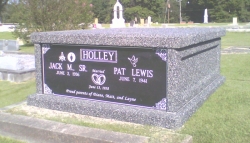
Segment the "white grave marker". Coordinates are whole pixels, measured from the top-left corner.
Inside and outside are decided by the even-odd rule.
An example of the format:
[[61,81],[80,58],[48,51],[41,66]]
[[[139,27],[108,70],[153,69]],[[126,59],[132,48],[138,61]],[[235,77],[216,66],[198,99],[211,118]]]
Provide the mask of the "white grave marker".
[[112,24],[109,26],[112,28],[123,28],[127,27],[125,25],[125,19],[123,17],[123,8],[119,1],[120,0],[117,0],[116,4],[114,6],[114,18],[112,20]]
[[152,17],[148,16],[148,26],[152,25],[151,24],[151,18]]
[[208,16],[207,9],[205,9],[204,14],[204,23],[208,23]]
[[233,17],[233,25],[238,25],[237,21],[237,17]]

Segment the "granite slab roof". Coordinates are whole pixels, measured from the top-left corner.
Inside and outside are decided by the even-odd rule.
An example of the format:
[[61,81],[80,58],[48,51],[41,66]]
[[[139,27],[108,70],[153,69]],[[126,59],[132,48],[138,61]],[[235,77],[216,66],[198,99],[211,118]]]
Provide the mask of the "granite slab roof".
[[43,43],[77,44],[90,45],[116,46],[142,47],[169,48],[180,48],[195,44],[206,41],[222,37],[226,34],[226,30],[223,28],[201,28],[195,27],[197,28],[125,28],[103,29],[81,30],[59,31],[43,32],[31,33],[31,41],[36,44]]

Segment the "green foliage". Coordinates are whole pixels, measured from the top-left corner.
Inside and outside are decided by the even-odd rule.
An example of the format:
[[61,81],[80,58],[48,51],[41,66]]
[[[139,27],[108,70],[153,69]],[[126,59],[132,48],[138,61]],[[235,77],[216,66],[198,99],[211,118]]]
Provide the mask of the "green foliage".
[[[0,18],[1,18],[2,14],[2,12],[3,12],[5,7],[9,0],[0,0]],[[1,20],[1,19],[0,19],[0,20]]]
[[15,35],[23,39],[27,42],[29,42],[29,36],[32,32],[51,31],[67,30],[80,29],[86,28],[92,22],[93,18],[92,17],[93,13],[91,11],[92,7],[90,3],[86,0],[78,0],[74,1],[62,0],[21,0],[17,3],[12,3],[12,7],[14,7],[14,12],[11,16],[11,21],[20,23],[19,24],[15,31]]
[[92,0],[93,8],[92,10],[94,14],[95,19],[96,18],[98,18],[99,23],[110,23],[111,18],[112,14],[111,16],[113,10],[112,7],[112,5],[110,5],[110,0]]
[[10,32],[0,32],[0,39],[11,40],[15,40],[15,39],[14,35]]
[[136,16],[139,22],[140,17],[142,19],[147,19],[148,15],[152,17],[152,21],[157,22],[155,21],[160,22],[163,20],[164,14],[164,10],[165,0],[123,0],[121,2],[124,7],[124,15],[126,20],[129,21],[134,20]]
[[232,22],[232,18],[234,17],[238,17],[239,22],[249,22],[250,20],[250,1],[248,0],[189,0],[189,3],[185,4],[188,5],[183,10],[190,18],[193,21],[202,23],[204,18],[203,19],[204,13],[204,9],[208,8],[209,22]]

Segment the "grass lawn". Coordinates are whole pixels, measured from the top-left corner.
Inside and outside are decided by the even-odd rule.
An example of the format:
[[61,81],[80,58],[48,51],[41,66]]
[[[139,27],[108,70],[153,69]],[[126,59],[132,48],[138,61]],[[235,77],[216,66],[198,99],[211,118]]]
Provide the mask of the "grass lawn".
[[33,79],[26,82],[18,83],[13,83],[6,81],[0,81],[0,108],[3,107],[16,103],[20,102],[26,99],[27,96],[35,93],[36,88],[35,87],[35,79]]
[[[224,27],[229,26],[231,26],[229,25],[233,23],[206,23],[208,24],[200,23],[186,24],[173,23],[168,24],[171,26],[191,26],[206,27],[210,27],[208,26],[217,27],[222,27],[220,26]],[[239,26],[244,26],[248,23],[238,23]]]
[[185,126],[181,132],[193,136],[194,140],[194,143],[248,143],[250,140],[250,75],[250,68],[249,64],[250,58],[250,54],[245,55],[223,55],[222,60],[221,67],[222,73],[226,78],[225,84],[218,89],[188,121]]
[[0,32],[0,39],[11,40],[16,40],[16,39],[12,33],[10,32]]
[[[151,25],[151,26],[156,27],[162,27],[162,24],[166,24],[170,26],[185,27],[194,27],[194,26],[198,27],[196,26],[201,27],[207,27],[211,26],[214,27],[218,27],[222,26],[224,27],[229,26],[231,26],[229,25],[233,23],[206,23],[208,24],[200,23],[195,23],[191,24],[185,23],[187,24],[173,23],[157,23],[159,24],[154,23],[152,24]],[[110,28],[110,24],[102,24],[102,27],[109,28]],[[249,23],[238,23],[239,26],[244,26]],[[129,23],[126,23],[126,27],[130,26],[129,25]],[[141,24],[136,23],[139,25]]]
[[23,45],[21,46],[20,47],[20,52],[31,54],[34,54],[34,49],[35,51],[34,46],[35,45]]
[[231,46],[245,47],[247,47],[245,46],[250,47],[250,32],[228,32],[227,31],[226,36],[222,37],[222,48],[227,48]]
[[25,143],[20,141],[14,140],[9,138],[3,137],[0,136],[0,143]]

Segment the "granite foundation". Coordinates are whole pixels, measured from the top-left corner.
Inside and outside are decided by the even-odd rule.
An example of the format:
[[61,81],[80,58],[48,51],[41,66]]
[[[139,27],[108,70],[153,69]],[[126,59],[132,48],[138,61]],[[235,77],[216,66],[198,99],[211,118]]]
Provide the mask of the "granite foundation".
[[8,53],[2,53],[2,55],[0,57],[0,80],[4,80],[14,82],[22,82],[30,79],[35,77],[35,59],[34,55],[20,54],[14,53],[10,53],[6,52]]
[[[32,41],[35,45],[36,71],[36,83],[37,89],[36,94],[29,96],[28,101],[28,105],[51,109],[76,113],[104,118],[109,118],[128,122],[132,122],[142,124],[159,126],[173,129],[181,127],[188,119],[220,85],[224,82],[225,78],[220,73],[221,37],[225,35],[225,29],[217,28],[142,28],[131,28],[127,29],[116,29],[94,30],[47,32],[34,33],[30,36]],[[86,98],[79,96],[73,96],[70,94],[54,94],[52,89],[45,87],[45,81],[54,76],[48,77],[45,73],[46,68],[44,62],[45,49],[49,50],[57,47],[60,51],[60,44],[63,49],[70,51],[80,46],[83,49],[98,49],[105,50],[107,47],[117,51],[119,58],[119,52],[123,54],[122,48],[131,51],[140,49],[142,52],[149,49],[153,51],[144,58],[146,60],[156,55],[159,56],[158,62],[162,61],[166,64],[162,68],[155,70],[154,74],[164,69],[165,73],[161,80],[164,81],[164,88],[157,89],[160,85],[154,84],[149,90],[141,91],[146,96],[152,97],[152,95],[147,95],[147,91],[153,91],[162,90],[164,93],[164,98],[152,107],[134,105],[131,103],[119,103],[119,101],[107,101],[99,99]],[[147,78],[150,83],[157,75],[153,78]],[[87,63],[90,61],[80,61],[78,63]],[[157,79],[154,83],[163,83]],[[149,68],[153,64],[149,63]],[[62,83],[58,82],[59,87]],[[140,63],[143,56],[139,60]]]

